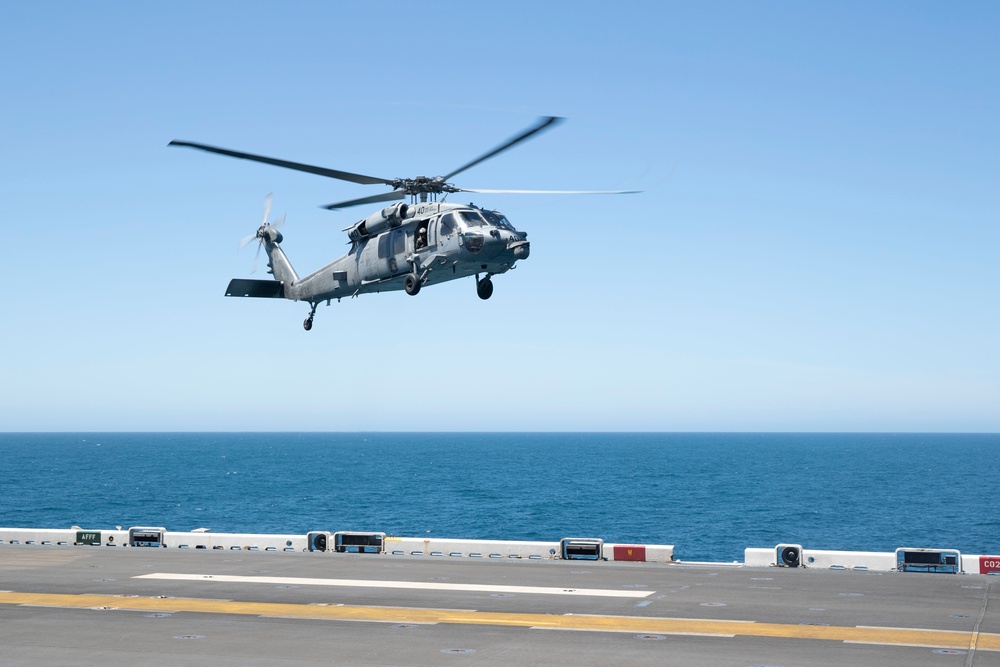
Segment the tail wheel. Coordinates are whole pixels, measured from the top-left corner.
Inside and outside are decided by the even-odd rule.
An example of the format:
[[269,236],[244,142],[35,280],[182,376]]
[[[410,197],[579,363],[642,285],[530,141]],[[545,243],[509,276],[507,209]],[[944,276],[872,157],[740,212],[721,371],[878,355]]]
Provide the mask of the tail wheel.
[[310,331],[313,325],[313,318],[309,317],[304,320],[303,325],[303,326],[306,331]]
[[494,287],[492,281],[487,277],[477,282],[477,293],[480,299],[487,300],[492,296]]
[[406,276],[404,284],[404,288],[407,294],[414,296],[419,293],[421,286],[421,282],[419,278],[416,274],[412,273]]

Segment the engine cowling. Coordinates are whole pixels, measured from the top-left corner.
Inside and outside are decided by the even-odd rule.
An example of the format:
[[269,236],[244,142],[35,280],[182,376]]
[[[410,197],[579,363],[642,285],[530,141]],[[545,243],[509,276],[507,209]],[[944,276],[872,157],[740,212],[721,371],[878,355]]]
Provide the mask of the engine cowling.
[[348,233],[350,238],[355,241],[375,235],[386,229],[399,226],[407,216],[409,207],[404,203],[397,203],[369,216],[351,228]]

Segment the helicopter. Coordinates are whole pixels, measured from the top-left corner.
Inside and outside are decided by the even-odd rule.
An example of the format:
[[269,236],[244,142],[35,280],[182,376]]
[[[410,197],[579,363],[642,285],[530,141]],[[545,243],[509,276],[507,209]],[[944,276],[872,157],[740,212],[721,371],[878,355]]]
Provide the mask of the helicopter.
[[462,192],[485,194],[632,194],[634,190],[493,190],[460,188],[448,182],[453,177],[562,122],[562,117],[548,116],[488,152],[443,176],[384,179],[179,140],[170,141],[169,146],[182,146],[360,184],[391,186],[390,192],[329,204],[321,208],[337,210],[361,205],[397,201],[345,228],[351,247],[345,256],[300,279],[280,246],[283,237],[279,229],[285,218],[269,223],[271,196],[266,199],[263,222],[255,233],[242,241],[240,247],[258,239],[258,255],[262,247],[268,256],[268,272],[274,280],[232,279],[225,292],[228,297],[281,298],[307,302],[311,307],[302,327],[311,331],[318,304],[347,297],[400,289],[415,297],[423,287],[475,275],[477,296],[485,300],[493,295],[492,277],[506,272],[531,254],[526,232],[520,231],[501,213],[471,204],[446,203],[447,194]]

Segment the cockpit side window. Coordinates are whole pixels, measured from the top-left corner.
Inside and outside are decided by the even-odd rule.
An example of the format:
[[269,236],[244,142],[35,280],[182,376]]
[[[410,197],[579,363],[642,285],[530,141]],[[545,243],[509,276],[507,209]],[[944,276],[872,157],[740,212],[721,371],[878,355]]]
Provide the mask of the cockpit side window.
[[454,214],[449,213],[441,217],[439,224],[439,231],[438,233],[440,239],[450,235],[455,232],[456,224]]

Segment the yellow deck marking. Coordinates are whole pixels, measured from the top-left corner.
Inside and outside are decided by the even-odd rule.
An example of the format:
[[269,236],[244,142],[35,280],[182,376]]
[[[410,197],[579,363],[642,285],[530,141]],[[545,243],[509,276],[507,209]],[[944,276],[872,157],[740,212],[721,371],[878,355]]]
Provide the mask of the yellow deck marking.
[[124,610],[151,612],[186,612],[328,620],[344,620],[431,624],[436,623],[518,627],[541,629],[691,635],[746,636],[838,641],[856,643],[887,645],[1000,651],[1000,634],[903,628],[800,625],[738,621],[599,615],[560,615],[447,610],[424,608],[395,608],[356,606],[327,606],[303,604],[248,602],[209,599],[124,597],[109,595],[82,595],[0,592],[0,604],[81,609],[108,607]]

